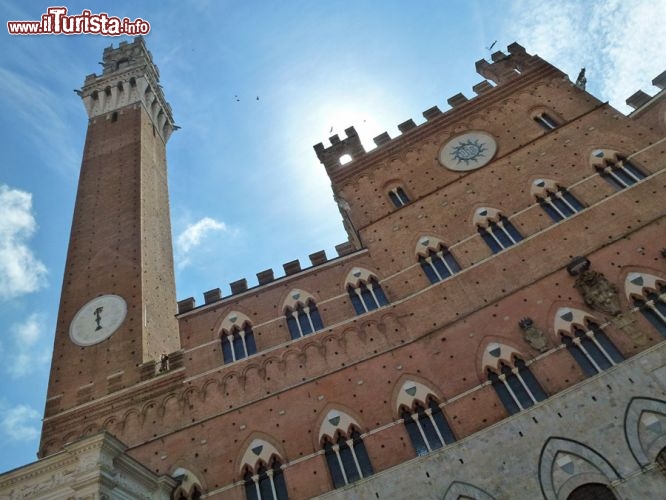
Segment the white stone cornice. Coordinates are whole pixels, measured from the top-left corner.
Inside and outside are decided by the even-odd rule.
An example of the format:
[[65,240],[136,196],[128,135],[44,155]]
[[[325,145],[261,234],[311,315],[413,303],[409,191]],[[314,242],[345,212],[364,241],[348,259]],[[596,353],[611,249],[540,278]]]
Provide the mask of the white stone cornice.
[[141,103],[147,111],[156,130],[166,143],[172,132],[178,128],[174,122],[171,108],[166,99],[159,83],[159,72],[142,40],[138,37],[132,44],[122,43],[118,48],[108,47],[104,52],[103,75],[88,75],[81,90],[77,92],[82,99],[89,118],[93,118],[117,111],[130,105]]

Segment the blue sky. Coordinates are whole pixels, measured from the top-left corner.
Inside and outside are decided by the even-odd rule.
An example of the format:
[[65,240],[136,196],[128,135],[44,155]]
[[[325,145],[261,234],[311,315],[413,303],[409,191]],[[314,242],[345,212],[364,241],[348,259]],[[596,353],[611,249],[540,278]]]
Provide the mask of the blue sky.
[[[334,246],[346,239],[323,167],[311,147],[354,124],[368,150],[374,147],[372,138],[383,132],[398,136],[397,124],[411,118],[422,124],[421,112],[436,104],[445,111],[447,98],[460,92],[472,98],[471,87],[483,79],[474,72],[474,62],[491,54],[486,48],[497,39],[496,51],[515,41],[561,68],[574,80],[581,66],[587,67],[588,91],[626,112],[625,99],[640,88],[654,95],[650,81],[666,68],[663,43],[666,38],[666,0],[642,0],[406,1],[198,1],[120,2],[66,2],[71,14],[87,9],[133,19],[140,17],[152,25],[146,40],[161,73],[161,82],[181,129],[173,135],[167,147],[178,299],[194,296],[201,304],[203,291],[219,287],[228,295],[228,283],[244,277],[254,286],[257,272],[272,267],[280,277],[283,263],[299,258],[306,268],[309,254],[322,249],[334,257]],[[73,90],[81,87],[86,74],[98,72],[103,48],[124,39],[90,35],[12,36],[0,33],[0,152],[0,377],[0,472],[35,460],[68,239],[87,118],[82,104]],[[51,3],[0,0],[0,20],[11,20],[38,20]]]

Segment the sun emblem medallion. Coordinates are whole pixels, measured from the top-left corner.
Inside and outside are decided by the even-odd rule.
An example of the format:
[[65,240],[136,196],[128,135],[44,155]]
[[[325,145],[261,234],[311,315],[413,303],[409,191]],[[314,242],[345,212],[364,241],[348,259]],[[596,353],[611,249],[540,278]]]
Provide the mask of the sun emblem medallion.
[[439,160],[442,165],[451,170],[458,171],[470,171],[481,167],[487,164],[494,156],[497,148],[495,140],[488,134],[484,132],[475,131],[473,132],[468,132],[449,141],[445,145],[440,151],[439,156]]

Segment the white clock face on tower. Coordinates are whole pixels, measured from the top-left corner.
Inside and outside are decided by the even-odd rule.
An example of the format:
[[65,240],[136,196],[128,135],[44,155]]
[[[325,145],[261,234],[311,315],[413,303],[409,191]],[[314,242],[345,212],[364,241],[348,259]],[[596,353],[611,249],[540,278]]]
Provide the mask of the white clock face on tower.
[[121,296],[108,294],[98,297],[90,301],[79,310],[70,324],[69,334],[72,341],[78,345],[83,346],[88,346],[96,344],[108,338],[115,332],[125,319],[127,308],[125,300]]

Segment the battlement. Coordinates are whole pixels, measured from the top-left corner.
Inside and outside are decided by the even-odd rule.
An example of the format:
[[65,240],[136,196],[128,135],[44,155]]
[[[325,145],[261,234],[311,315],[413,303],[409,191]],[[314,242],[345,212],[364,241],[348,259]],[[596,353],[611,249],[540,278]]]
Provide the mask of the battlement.
[[341,140],[337,134],[333,135],[329,139],[331,146],[326,149],[321,142],[314,146],[315,151],[321,163],[328,169],[342,165],[341,158],[345,155],[349,155],[351,160],[361,155],[365,154],[365,150],[361,143],[359,136],[353,126],[346,129],[345,133],[347,137]]
[[77,92],[82,99],[89,117],[93,118],[117,111],[126,106],[139,103],[144,105],[156,128],[166,143],[172,132],[178,128],[174,123],[171,107],[166,100],[159,82],[159,70],[154,63],[142,37],[138,36],[130,43],[121,41],[118,47],[109,46],[103,50],[102,75],[90,74],[86,76],[82,89]]
[[[256,274],[258,283],[254,288],[259,287],[291,277],[303,271],[308,271],[352,254],[356,251],[351,242],[346,242],[335,246],[337,257],[332,259],[328,259],[326,252],[322,250],[309,255],[311,266],[303,269],[298,259],[283,264],[284,276],[276,278],[273,269],[267,269]],[[216,302],[241,294],[249,290],[247,278],[242,278],[229,284],[231,295],[223,296],[220,288],[216,288],[203,293],[204,301],[203,305],[207,305]],[[197,308],[195,297],[190,297],[185,299],[178,301],[178,314],[182,314]]]
[[[473,86],[472,89],[476,96],[470,99],[460,92],[446,100],[451,109],[444,112],[436,105],[421,113],[427,122],[417,125],[412,118],[397,125],[401,135],[392,138],[386,131],[373,138],[376,148],[366,153],[372,153],[405,135],[465,105],[503,85],[520,77],[526,72],[538,67],[552,67],[537,56],[529,55],[524,48],[516,42],[507,46],[508,54],[498,50],[491,55],[491,63],[483,59],[476,62],[476,71],[486,79]],[[315,144],[314,149],[318,158],[329,174],[336,172],[343,168],[347,168],[349,163],[362,157],[366,154],[356,131],[353,126],[344,130],[348,137],[341,139],[337,134],[329,138],[330,146],[326,148],[323,143]],[[349,155],[348,161],[340,161],[345,155]]]
[[626,99],[626,104],[633,108],[636,111],[646,105],[662,91],[666,88],[666,71],[663,72],[652,80],[652,85],[658,88],[661,91],[652,96],[641,90],[639,90]]

